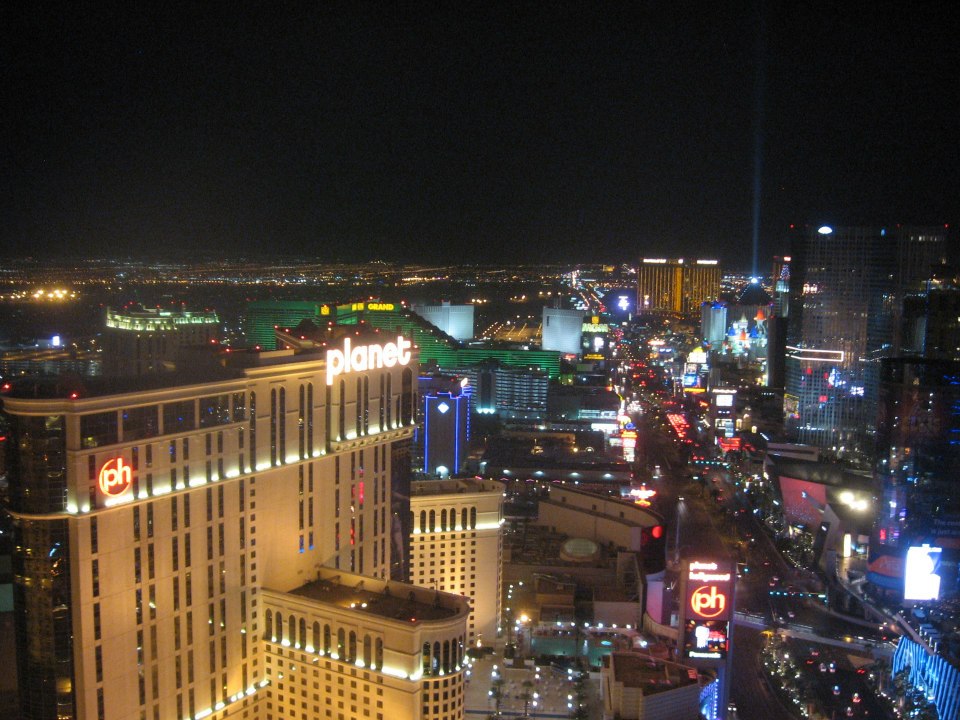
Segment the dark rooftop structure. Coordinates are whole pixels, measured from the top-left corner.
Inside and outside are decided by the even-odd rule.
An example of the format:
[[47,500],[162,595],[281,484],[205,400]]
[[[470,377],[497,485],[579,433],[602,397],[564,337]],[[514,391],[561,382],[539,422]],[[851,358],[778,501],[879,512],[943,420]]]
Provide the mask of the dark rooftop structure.
[[403,622],[415,622],[447,619],[469,611],[465,601],[460,596],[401,583],[385,581],[336,571],[322,570],[318,579],[307,583],[287,593],[315,601],[330,604],[345,609]]
[[292,362],[313,362],[325,360],[326,345],[339,343],[348,336],[365,340],[383,339],[387,335],[366,324],[317,326],[305,321],[293,331],[276,331],[288,347],[278,350],[262,351],[250,348],[235,348],[218,345],[182,348],[174,369],[161,373],[139,376],[82,376],[76,373],[65,373],[58,376],[31,376],[14,379],[0,387],[0,393],[12,397],[54,399],[80,399],[195,385],[242,378],[245,369],[281,365]]
[[698,683],[698,674],[696,669],[677,663],[656,659],[649,655],[633,653],[616,653],[604,658],[604,662],[612,663],[615,680],[623,683],[626,687],[641,688],[646,695]]

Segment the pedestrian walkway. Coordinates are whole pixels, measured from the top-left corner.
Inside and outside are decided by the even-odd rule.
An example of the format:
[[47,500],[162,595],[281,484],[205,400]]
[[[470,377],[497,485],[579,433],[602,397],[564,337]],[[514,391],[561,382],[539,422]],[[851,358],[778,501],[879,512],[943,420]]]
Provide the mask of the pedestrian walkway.
[[[474,660],[466,679],[465,714],[488,716],[495,712],[495,702],[490,693],[492,687],[494,667],[504,680],[500,708],[501,715],[511,717],[527,715],[532,718],[569,718],[571,712],[567,702],[572,702],[575,693],[574,682],[577,672],[569,673],[565,670],[548,666],[532,666],[524,668],[507,667],[499,654]],[[602,713],[599,704],[599,681],[591,680],[588,695],[591,718],[600,718]]]

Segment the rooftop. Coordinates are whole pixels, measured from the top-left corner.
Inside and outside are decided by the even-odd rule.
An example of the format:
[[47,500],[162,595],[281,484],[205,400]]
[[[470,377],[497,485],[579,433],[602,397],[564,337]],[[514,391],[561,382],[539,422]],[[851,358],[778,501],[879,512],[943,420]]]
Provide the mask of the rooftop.
[[627,653],[612,653],[609,658],[613,668],[616,681],[623,683],[626,687],[641,688],[646,695],[698,683],[697,669],[676,663],[656,659],[647,654]]
[[503,493],[503,484],[496,480],[486,480],[478,478],[462,478],[458,479],[417,481],[410,483],[410,497],[417,497],[452,494],[473,493],[487,493],[494,492]]
[[325,361],[325,346],[349,336],[367,340],[382,337],[376,329],[364,324],[347,326],[335,325],[320,327],[307,323],[297,328],[298,345],[294,346],[293,334],[279,331],[283,338],[290,339],[287,349],[263,351],[257,349],[225,347],[217,344],[181,348],[175,369],[168,372],[135,376],[80,376],[77,372],[58,376],[31,376],[14,379],[0,390],[6,396],[17,398],[58,399],[80,400],[87,398],[166,389],[243,378],[245,370],[296,363]]
[[441,620],[453,617],[466,610],[466,601],[458,596],[396,582],[386,582],[373,578],[337,573],[307,583],[293,590],[289,594],[359,612],[363,612],[383,618],[412,623],[422,621]]

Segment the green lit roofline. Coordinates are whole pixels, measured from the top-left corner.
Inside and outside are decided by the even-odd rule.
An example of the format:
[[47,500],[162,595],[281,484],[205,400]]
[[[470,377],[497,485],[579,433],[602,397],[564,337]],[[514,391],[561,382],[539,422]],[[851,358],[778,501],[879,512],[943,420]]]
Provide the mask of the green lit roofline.
[[560,353],[556,351],[506,349],[463,346],[408,310],[382,311],[353,310],[350,305],[338,308],[337,321],[342,324],[355,324],[361,320],[376,328],[400,333],[412,338],[419,349],[420,363],[434,361],[442,368],[460,368],[482,362],[488,359],[496,359],[504,366],[522,368],[536,367],[547,373],[551,380],[556,380],[560,375]]
[[334,307],[328,304],[299,301],[260,301],[248,304],[245,329],[248,342],[270,349],[276,346],[274,327],[294,327],[303,319],[308,319],[319,325],[331,321],[345,325],[354,325],[362,321],[379,330],[402,334],[412,339],[419,348],[420,363],[434,361],[442,368],[459,368],[495,358],[504,366],[522,368],[536,367],[548,374],[552,381],[560,376],[560,353],[555,351],[465,347],[423,319],[398,304],[374,304],[380,307],[389,306],[394,309],[371,309],[364,303],[347,304]]

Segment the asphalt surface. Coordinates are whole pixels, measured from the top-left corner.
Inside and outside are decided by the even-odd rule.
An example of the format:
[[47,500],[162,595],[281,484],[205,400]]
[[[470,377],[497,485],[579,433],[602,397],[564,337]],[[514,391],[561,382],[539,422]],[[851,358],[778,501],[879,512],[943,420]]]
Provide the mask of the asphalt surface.
[[[650,423],[637,423],[642,429],[643,457],[648,469],[660,464],[660,477],[648,481],[658,492],[655,508],[664,516],[668,559],[672,562],[678,548],[681,556],[695,557],[698,552],[722,550],[738,561],[741,577],[737,584],[737,611],[750,613],[771,629],[778,626],[792,628],[792,635],[802,636],[807,652],[821,644],[824,653],[858,653],[862,656],[889,654],[890,646],[883,646],[877,625],[838,616],[821,600],[800,595],[823,589],[813,573],[798,571],[788,566],[776,550],[769,537],[748,512],[735,515],[735,494],[724,471],[710,471],[706,485],[691,480],[669,431]],[[764,641],[762,630],[738,623],[733,630],[733,668],[729,699],[737,705],[737,720],[766,720],[795,716],[782,704],[762,670],[759,657]],[[835,677],[810,677],[822,706],[845,717],[848,704],[856,717],[884,717],[882,710],[873,700],[863,677],[848,666]],[[841,695],[833,695],[833,687],[839,679],[842,688]],[[718,502],[710,490],[717,486],[723,499]],[[853,704],[851,697],[853,692],[860,691],[861,701]]]

